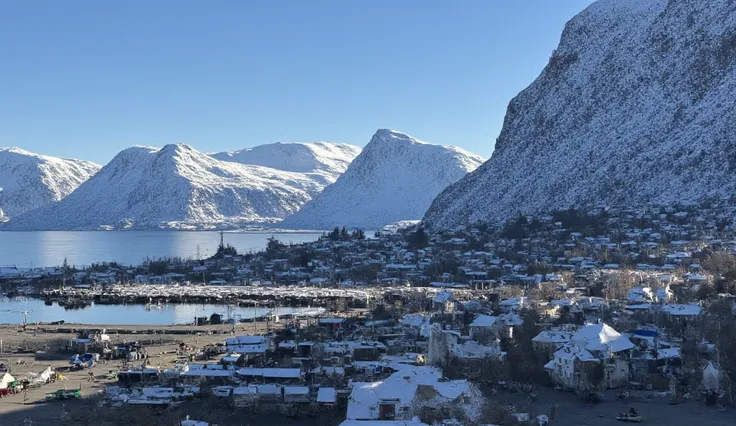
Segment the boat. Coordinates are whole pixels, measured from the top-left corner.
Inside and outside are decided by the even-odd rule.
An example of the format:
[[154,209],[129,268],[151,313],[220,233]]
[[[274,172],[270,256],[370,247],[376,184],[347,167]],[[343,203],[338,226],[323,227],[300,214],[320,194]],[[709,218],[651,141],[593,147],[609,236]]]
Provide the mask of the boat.
[[616,420],[626,422],[633,422],[638,423],[642,421],[643,420],[641,416],[637,415],[632,415],[629,413],[620,413],[616,418]]

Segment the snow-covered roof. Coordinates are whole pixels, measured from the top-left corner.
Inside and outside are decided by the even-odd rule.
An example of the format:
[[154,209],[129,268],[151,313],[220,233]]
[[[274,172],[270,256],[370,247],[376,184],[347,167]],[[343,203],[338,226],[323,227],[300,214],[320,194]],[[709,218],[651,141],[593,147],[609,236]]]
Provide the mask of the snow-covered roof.
[[322,403],[336,403],[336,389],[329,387],[325,387],[323,388],[319,388],[317,398],[317,402]]
[[301,377],[301,370],[298,368],[242,368],[236,371],[239,376],[254,376],[268,378],[283,378],[296,379]]
[[498,357],[501,353],[498,345],[490,346],[482,345],[473,340],[469,340],[461,344],[456,344],[452,346],[452,354],[459,359],[483,359],[493,357]]
[[240,336],[232,337],[225,339],[226,345],[256,345],[261,344],[266,342],[266,336],[258,336],[246,335],[244,336]]
[[657,352],[657,358],[660,359],[676,358],[680,358],[681,356],[680,348],[667,348],[665,349],[658,349]]
[[261,344],[236,345],[227,344],[227,350],[230,352],[240,354],[254,354],[265,353],[268,349],[268,344],[265,343]]
[[233,375],[233,371],[224,369],[211,369],[189,369],[181,373],[182,376],[197,377],[229,377]]
[[426,315],[418,313],[411,313],[413,314],[408,314],[403,317],[401,321],[401,324],[409,327],[420,328],[425,325],[429,325],[431,319]]
[[554,359],[559,359],[572,360],[577,359],[584,362],[593,361],[598,361],[598,358],[594,357],[582,344],[572,342],[567,344],[558,350],[554,354]]
[[305,386],[285,386],[284,389],[284,394],[287,395],[309,395],[309,388]]
[[232,391],[233,395],[242,395],[257,394],[257,389],[254,385],[250,385],[248,386],[243,386],[235,387]]
[[653,296],[651,288],[647,287],[636,287],[629,290],[628,294],[627,299],[630,303],[645,303],[652,300]]
[[541,332],[531,340],[535,342],[546,343],[565,343],[570,342],[572,337],[572,333],[565,331],[546,330]]
[[436,303],[444,303],[450,300],[452,300],[453,296],[451,292],[447,291],[441,291],[433,298],[433,302]]
[[472,327],[492,327],[495,323],[498,318],[494,316],[486,315],[478,315],[475,319],[470,325]]
[[628,338],[622,335],[606,324],[601,323],[599,324],[593,324],[585,326],[576,332],[572,337],[572,341],[578,343],[583,344],[584,348],[590,351],[605,351],[608,347],[614,353],[634,348],[634,346]]
[[466,380],[439,381],[443,375],[441,370],[435,367],[429,366],[416,367],[412,366],[404,366],[401,371],[395,373],[383,381],[367,383],[354,383],[352,392],[348,402],[347,419],[365,420],[376,419],[378,416],[377,407],[380,400],[394,400],[398,401],[399,408],[411,406],[419,385],[430,385],[436,390],[438,398],[445,401],[452,401],[463,395],[470,396],[477,394],[470,383]]
[[674,316],[696,316],[701,313],[702,309],[699,305],[689,304],[667,304],[662,306],[662,310]]

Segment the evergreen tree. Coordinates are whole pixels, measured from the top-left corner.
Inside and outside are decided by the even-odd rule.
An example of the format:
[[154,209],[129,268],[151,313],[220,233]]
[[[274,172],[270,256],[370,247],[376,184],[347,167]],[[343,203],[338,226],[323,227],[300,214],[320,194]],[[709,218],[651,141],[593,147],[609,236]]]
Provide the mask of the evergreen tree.
[[410,249],[420,249],[426,247],[429,243],[429,237],[421,226],[414,232],[410,233],[407,237],[407,242]]
[[282,253],[286,246],[278,240],[273,236],[267,240],[266,255],[267,259],[271,260],[279,257]]

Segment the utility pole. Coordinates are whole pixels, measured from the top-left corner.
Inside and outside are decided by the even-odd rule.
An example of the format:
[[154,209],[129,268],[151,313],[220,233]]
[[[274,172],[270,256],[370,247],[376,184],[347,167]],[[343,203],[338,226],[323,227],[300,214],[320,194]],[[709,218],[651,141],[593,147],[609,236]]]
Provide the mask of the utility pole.
[[254,315],[253,319],[254,325],[254,335],[257,335],[257,324],[258,310],[257,312],[258,307],[258,303],[256,301],[255,306]]

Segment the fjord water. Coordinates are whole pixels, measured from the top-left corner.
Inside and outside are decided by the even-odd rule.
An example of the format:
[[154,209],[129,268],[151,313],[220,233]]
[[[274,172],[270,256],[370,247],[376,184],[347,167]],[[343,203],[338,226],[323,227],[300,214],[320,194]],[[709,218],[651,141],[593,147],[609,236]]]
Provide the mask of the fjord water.
[[[67,310],[55,303],[51,306],[46,306],[43,300],[28,298],[8,298],[0,297],[0,324],[17,324],[23,321],[23,312],[27,312],[27,320],[31,323],[38,321],[43,322],[49,322],[62,320],[68,323],[114,325],[168,325],[192,323],[195,317],[209,316],[214,313],[222,314],[224,318],[233,318],[246,320],[265,315],[270,311],[266,308],[258,307],[243,307],[208,304],[170,304],[147,306],[139,304],[123,305],[92,305],[87,308]],[[278,307],[272,309],[271,313],[278,315],[283,315],[309,312],[314,308],[300,308]]]
[[[219,232],[213,231],[61,231],[17,232],[2,231],[0,235],[0,266],[15,266],[21,268],[53,266],[61,265],[66,257],[69,265],[83,266],[106,261],[114,261],[126,265],[138,265],[147,258],[178,257],[196,259],[198,246],[200,258],[205,258],[215,254],[220,238]],[[265,249],[268,238],[272,236],[285,244],[309,242],[317,240],[321,234],[313,232],[287,232],[278,233],[260,232],[224,232],[224,243],[233,245],[241,254]]]

